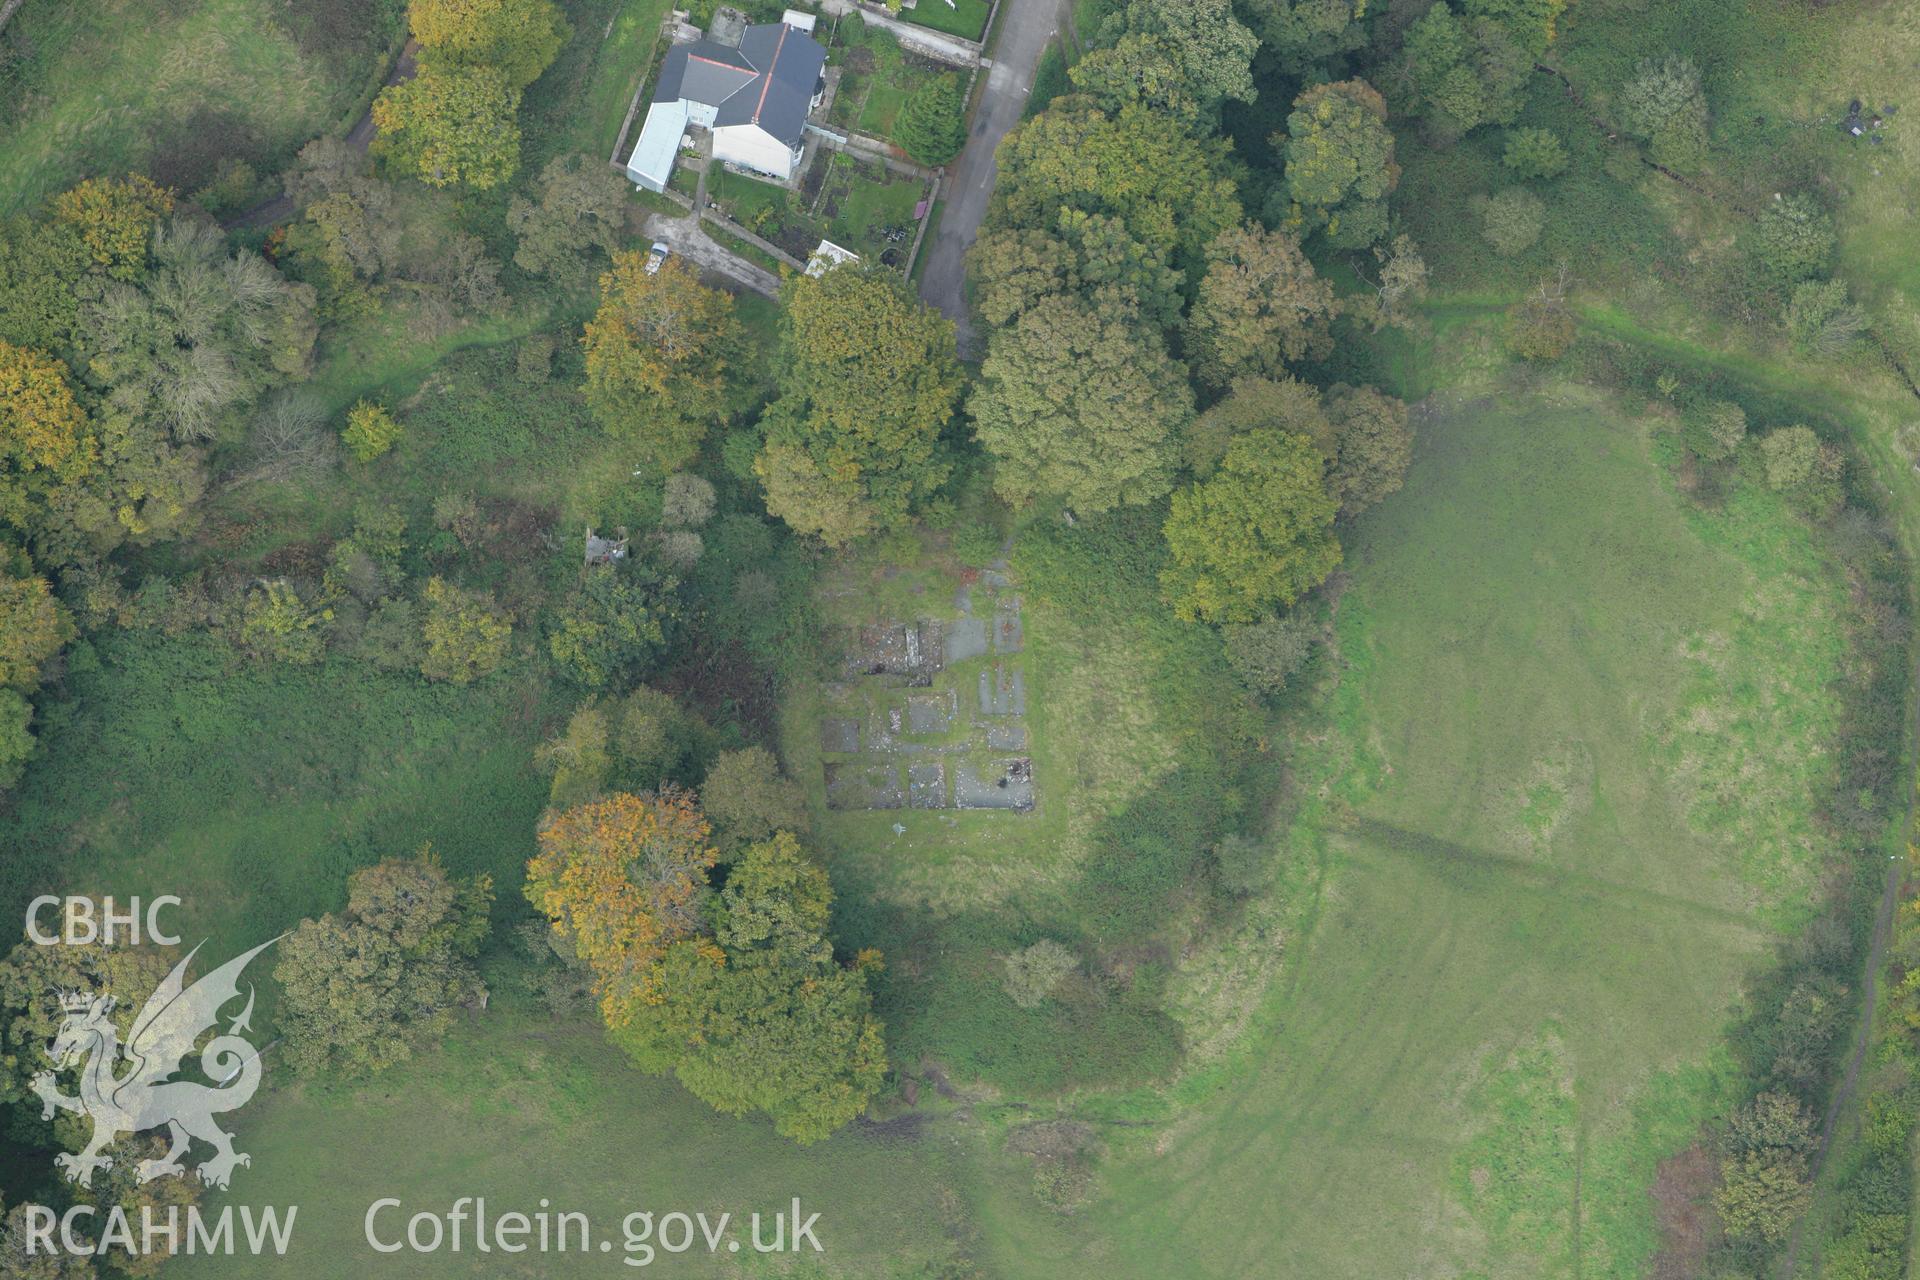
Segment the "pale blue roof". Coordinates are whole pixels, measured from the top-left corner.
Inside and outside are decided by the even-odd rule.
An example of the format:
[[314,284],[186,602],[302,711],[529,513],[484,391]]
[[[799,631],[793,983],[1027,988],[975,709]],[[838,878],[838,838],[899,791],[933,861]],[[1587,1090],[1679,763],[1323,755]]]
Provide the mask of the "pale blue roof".
[[641,134],[627,165],[628,176],[638,184],[658,193],[666,189],[689,119],[689,109],[684,99],[671,102],[655,102],[650,106]]

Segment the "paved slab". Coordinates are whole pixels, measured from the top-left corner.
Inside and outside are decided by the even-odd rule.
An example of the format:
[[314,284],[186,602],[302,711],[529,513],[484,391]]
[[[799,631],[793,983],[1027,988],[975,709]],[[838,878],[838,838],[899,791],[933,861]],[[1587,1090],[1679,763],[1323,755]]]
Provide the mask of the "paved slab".
[[828,808],[839,810],[889,810],[901,808],[906,798],[900,779],[900,769],[892,764],[850,763],[841,764],[830,763],[825,766],[825,774]]
[[707,234],[696,217],[690,214],[676,218],[655,212],[647,215],[642,224],[644,234],[651,239],[667,243],[674,253],[682,255],[706,271],[770,298],[778,297],[780,282],[774,274],[728,249]]
[[960,762],[956,767],[954,777],[954,804],[956,808],[971,809],[1027,810],[1032,808],[1034,801],[1031,760],[1023,757],[992,761],[983,767]]
[[940,761],[921,764],[915,764],[908,767],[909,806],[916,809],[939,809],[947,807],[945,767]]
[[825,719],[821,727],[821,750],[828,753],[851,754],[860,751],[860,734],[858,721],[848,718]]
[[945,664],[951,666],[970,658],[984,655],[988,649],[988,634],[985,620],[974,617],[961,617],[950,625],[945,636]]

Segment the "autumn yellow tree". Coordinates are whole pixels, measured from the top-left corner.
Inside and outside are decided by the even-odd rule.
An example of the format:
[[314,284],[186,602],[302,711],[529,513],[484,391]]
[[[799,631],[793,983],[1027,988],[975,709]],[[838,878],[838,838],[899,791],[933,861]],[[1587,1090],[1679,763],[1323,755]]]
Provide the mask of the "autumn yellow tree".
[[384,88],[372,106],[372,117],[380,132],[376,147],[435,187],[462,184],[481,190],[494,188],[511,178],[519,163],[520,131],[516,117],[522,93],[498,68],[486,65],[461,65],[424,57],[418,76]]
[[422,641],[425,647],[419,670],[429,678],[463,685],[496,671],[507,657],[512,631],[512,619],[484,593],[467,591],[434,576],[423,589]]
[[552,61],[565,40],[568,28],[557,7],[549,0],[413,0],[408,9],[410,28],[420,44],[448,63],[496,67],[510,84],[517,88],[531,84]]
[[85,471],[95,448],[85,415],[69,386],[67,365],[61,360],[0,340],[0,458],[21,471],[49,470],[65,478]]
[[95,264],[117,280],[132,281],[146,264],[153,229],[158,220],[174,208],[173,194],[142,176],[130,175],[123,179],[90,179],[53,199],[52,209],[55,220],[76,230]]
[[670,257],[649,274],[643,253],[615,252],[611,269],[600,276],[601,303],[584,330],[587,399],[595,418],[611,432],[635,432],[663,470],[674,471],[696,456],[710,426],[725,414],[725,375],[737,333],[730,294],[701,285],[696,271],[683,259]]
[[363,462],[368,462],[390,451],[402,436],[402,428],[383,405],[362,399],[352,407],[348,415],[347,425],[342,432],[342,439],[355,458]]
[[48,582],[42,577],[17,578],[0,575],[0,685],[30,690],[37,684],[42,666],[76,635],[68,610],[52,597]]
[[618,1028],[629,1023],[645,1006],[659,1002],[659,966],[669,946],[700,934],[700,905],[717,853],[709,839],[710,827],[688,793],[669,787],[652,796],[617,794],[574,807],[551,820],[538,835],[539,853],[529,861],[525,896],[548,919],[593,976],[608,1026]]

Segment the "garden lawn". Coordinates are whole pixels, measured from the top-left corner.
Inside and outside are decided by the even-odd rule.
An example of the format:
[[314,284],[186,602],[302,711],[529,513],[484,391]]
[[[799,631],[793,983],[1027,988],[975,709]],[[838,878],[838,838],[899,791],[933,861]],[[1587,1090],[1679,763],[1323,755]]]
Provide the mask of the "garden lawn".
[[922,0],[912,10],[904,10],[900,16],[908,22],[976,41],[981,40],[991,8],[989,0],[957,0],[951,5],[945,0]]
[[1723,1101],[1733,1076],[1718,1048],[1746,976],[1808,909],[1817,859],[1808,801],[1831,739],[1841,591],[1804,530],[1765,492],[1745,488],[1720,515],[1689,511],[1652,460],[1648,431],[1593,392],[1557,387],[1550,394],[1455,400],[1425,421],[1407,487],[1353,529],[1337,628],[1345,674],[1332,696],[1333,732],[1303,744],[1295,763],[1308,804],[1287,840],[1296,883],[1323,885],[1244,1067],[1195,1082],[1196,1113],[1146,1140],[1116,1129],[1106,1197],[1066,1231],[1023,1231],[1009,1209],[997,1263],[1011,1276],[1243,1276],[1270,1272],[1333,1278],[1444,1274],[1523,1278],[1642,1276],[1653,1248],[1652,1173]]
[[[902,257],[910,246],[916,209],[927,190],[926,184],[914,178],[897,176],[889,172],[878,178],[855,175],[845,185],[845,192],[838,201],[838,211],[828,226],[829,238],[868,257],[878,258],[892,248]],[[888,240],[884,234],[889,228],[906,233],[906,238],[897,242]],[[836,172],[843,172],[848,162],[837,158]]]

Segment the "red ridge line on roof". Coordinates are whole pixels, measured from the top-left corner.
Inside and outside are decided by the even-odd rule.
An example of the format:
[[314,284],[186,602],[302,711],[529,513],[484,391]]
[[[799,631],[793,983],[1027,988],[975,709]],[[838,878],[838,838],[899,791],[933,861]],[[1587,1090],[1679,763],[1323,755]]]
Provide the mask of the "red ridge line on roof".
[[765,77],[760,96],[750,122],[758,126],[760,122],[760,116],[773,79],[773,73],[790,27],[782,23],[775,50],[764,73]]

